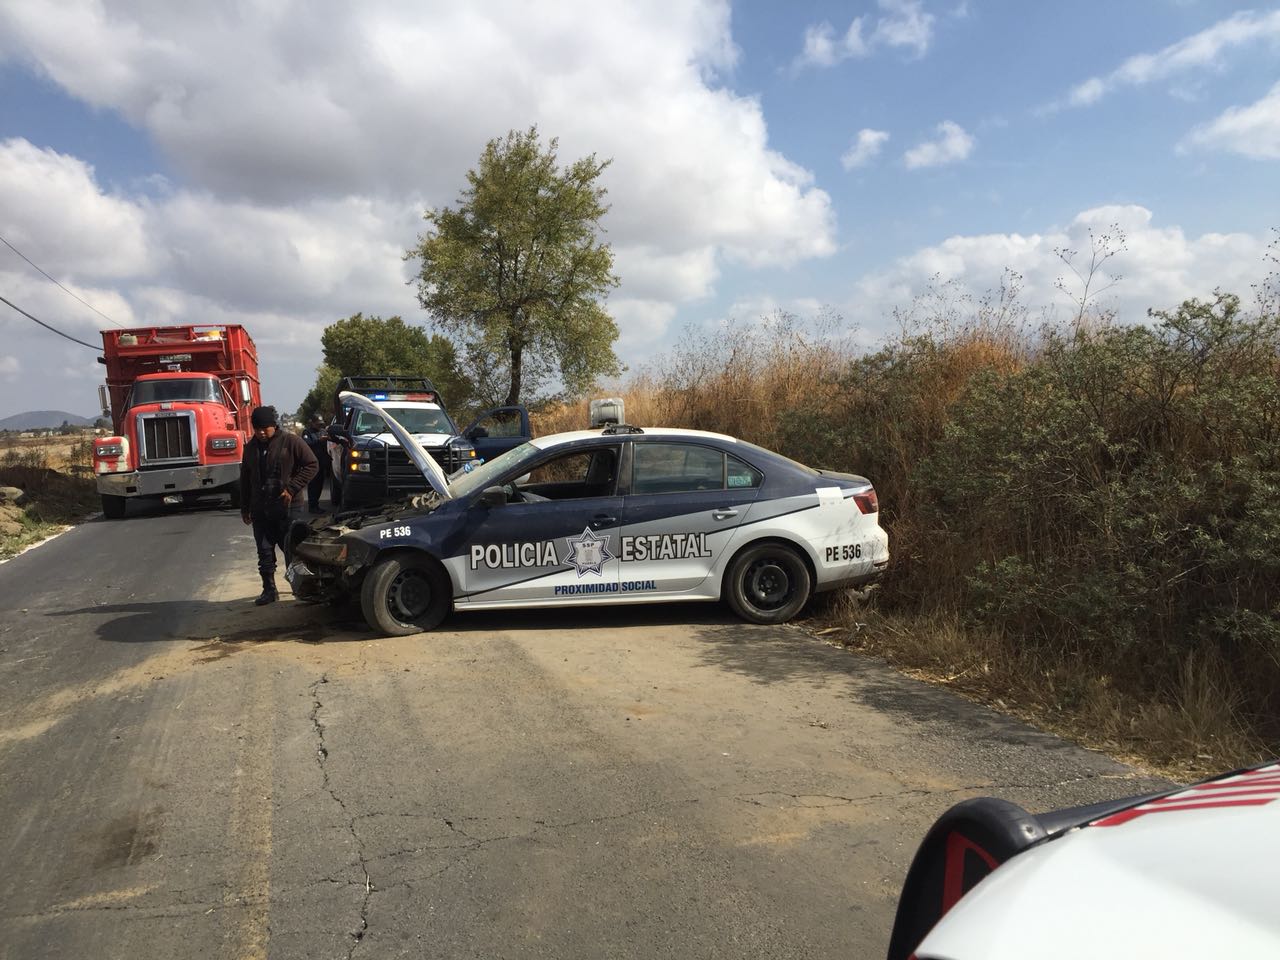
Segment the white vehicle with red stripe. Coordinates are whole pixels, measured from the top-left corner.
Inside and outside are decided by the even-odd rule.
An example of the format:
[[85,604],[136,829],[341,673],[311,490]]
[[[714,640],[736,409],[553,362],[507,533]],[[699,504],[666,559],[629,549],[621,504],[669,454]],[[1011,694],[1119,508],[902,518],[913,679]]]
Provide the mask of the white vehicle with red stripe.
[[1005,801],[982,798],[958,804],[941,817],[923,841],[906,878],[888,954],[889,960],[1125,960],[1280,956],[1280,765],[1273,762],[1165,793],[1033,816]]

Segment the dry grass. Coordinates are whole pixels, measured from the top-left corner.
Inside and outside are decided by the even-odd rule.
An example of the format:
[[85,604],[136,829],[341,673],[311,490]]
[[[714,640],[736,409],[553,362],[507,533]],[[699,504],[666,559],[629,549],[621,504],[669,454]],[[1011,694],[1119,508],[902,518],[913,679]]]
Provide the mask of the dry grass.
[[99,508],[99,500],[92,478],[92,433],[85,432],[66,436],[24,438],[13,435],[0,437],[0,486],[14,487],[23,491],[26,496],[21,507],[6,503],[0,506],[0,558],[7,558],[59,531],[63,527],[80,522]]
[[[1075,529],[1070,512],[1041,523],[1018,508],[1031,500],[1011,494],[1005,514],[988,502],[989,520],[961,537],[947,534],[951,518],[923,478],[976,384],[1040,370],[1054,335],[1086,345],[1103,343],[1110,328],[1034,329],[1003,292],[998,299],[963,305],[933,304],[931,314],[899,315],[903,332],[876,354],[861,352],[831,323],[804,331],[782,316],[759,327],[688,336],[675,352],[605,394],[623,398],[628,423],[705,429],[742,437],[809,463],[869,476],[880,492],[883,524],[889,532],[894,560],[875,607],[830,612],[832,627],[847,645],[883,656],[906,670],[1102,750],[1183,777],[1253,762],[1280,749],[1267,705],[1280,695],[1255,662],[1228,645],[1194,644],[1140,626],[1124,656],[1067,616],[1072,580],[1051,596],[1025,598],[1013,581],[997,584],[1011,603],[1026,601],[1028,628],[981,626],[972,607],[972,577],[977,561],[1023,558],[1033,572],[1045,556],[1071,556],[1071,544],[1087,543],[1092,531]],[[538,411],[533,426],[539,435],[586,428],[589,404],[584,400]],[[1037,418],[1055,410],[1052,395],[1024,394],[1025,408],[991,407],[993,424],[1043,423]],[[1107,398],[1117,376],[1134,370],[1113,371],[1084,356],[1081,387]],[[1162,615],[1180,629],[1188,627],[1157,590],[1145,604],[1153,623]],[[997,433],[973,446],[968,463],[981,463],[1004,452]],[[1010,490],[1034,478],[1016,458],[1009,462]],[[1119,507],[1106,523],[1131,523],[1139,518]],[[1242,669],[1251,670],[1258,682],[1242,685]],[[1240,416],[1268,408],[1260,400]],[[1127,539],[1115,545],[1117,555],[1130,547]],[[1089,465],[1071,461],[1077,474]],[[1090,474],[1082,483],[1103,484]]]
[[17,436],[0,437],[0,465],[26,465],[51,469],[79,475],[90,473],[92,469],[92,433],[86,433],[64,436],[22,438]]
[[[806,331],[784,316],[778,316],[761,326],[744,328],[728,326],[715,334],[689,334],[670,356],[639,372],[619,391],[609,394],[623,399],[626,421],[636,425],[656,425],[722,432],[773,448],[780,445],[778,410],[795,408],[807,403],[834,403],[841,389],[837,381],[852,354],[852,346],[829,321]],[[545,434],[586,428],[589,421],[589,402],[585,400],[555,406],[533,414],[534,433]]]
[[1238,697],[1233,694],[1225,663],[1210,656],[1188,657],[1179,676],[1158,698],[1138,696],[1116,683],[1113,676],[1093,669],[1067,654],[1054,658],[992,631],[966,625],[954,613],[936,612],[927,614],[883,613],[852,593],[835,601],[823,612],[819,627],[825,640],[883,658],[915,678],[950,688],[962,695],[1094,748],[1176,779],[1189,780],[1269,758],[1272,750],[1254,734]]

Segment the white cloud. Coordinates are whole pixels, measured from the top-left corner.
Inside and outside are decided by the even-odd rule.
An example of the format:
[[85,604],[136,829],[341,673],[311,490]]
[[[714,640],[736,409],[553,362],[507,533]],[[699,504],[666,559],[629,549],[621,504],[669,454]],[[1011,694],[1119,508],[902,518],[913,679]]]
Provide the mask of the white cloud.
[[936,129],[938,136],[935,140],[922,142],[904,153],[903,160],[908,169],[940,166],[964,160],[970,155],[976,143],[975,139],[960,126],[952,121],[948,120],[939,124]]
[[1280,159],[1280,83],[1276,83],[1266,95],[1251,105],[1230,108],[1212,121],[1193,130],[1185,140],[1182,149],[1191,146],[1233,152],[1254,159]]
[[889,132],[865,128],[859,131],[852,145],[841,157],[841,164],[845,170],[851,170],[865,165],[879,155],[884,144],[889,138]]
[[145,238],[143,209],[135,202],[102,192],[95,181],[93,167],[79,159],[36,147],[24,139],[0,140],[0,210],[4,210],[4,237],[54,276],[73,270],[82,277],[133,277],[151,267]]
[[1096,238],[1118,226],[1125,236],[1125,249],[1102,267],[1101,284],[1120,278],[1095,306],[1114,309],[1121,320],[1144,320],[1148,308],[1175,308],[1184,298],[1209,298],[1216,288],[1245,295],[1267,271],[1264,259],[1268,238],[1244,233],[1206,233],[1194,238],[1177,226],[1157,227],[1151,210],[1135,205],[1111,205],[1083,211],[1067,225],[1032,234],[1016,233],[954,236],[897,260],[890,268],[863,276],[856,284],[845,311],[848,318],[881,328],[894,307],[905,307],[936,278],[954,282],[959,290],[976,296],[998,287],[1005,269],[1016,271],[1022,278],[1022,300],[1033,312],[1058,309],[1060,315],[1072,315],[1076,307],[1055,284],[1060,277],[1067,281],[1069,291],[1079,292],[1077,283],[1054,251],[1062,248],[1079,251],[1077,263],[1090,252],[1090,230]]
[[935,17],[923,11],[921,2],[917,0],[878,0],[880,6],[888,15],[879,19],[872,37],[872,43],[891,47],[908,49],[917,57],[925,56],[932,40]]
[[793,65],[796,70],[806,66],[831,67],[849,59],[867,57],[877,48],[907,49],[913,57],[924,57],[932,42],[935,16],[924,11],[921,0],[877,0],[884,15],[876,19],[867,34],[869,19],[860,16],[853,19],[843,35],[837,38],[834,27],[827,20],[808,26],[805,31],[803,49]]
[[627,366],[635,366],[637,357],[645,357],[666,338],[676,312],[674,305],[669,302],[621,297],[610,299],[610,311],[619,329],[619,340],[615,350]]
[[659,243],[672,235],[718,246],[747,263],[786,263],[831,252],[835,232],[830,201],[805,172],[771,150],[760,104],[713,81],[736,58],[725,0],[619,7],[582,1],[535,8],[519,0],[478,5],[387,0],[289,19],[267,0],[223,8],[120,3],[107,18],[94,0],[77,4],[6,6],[0,14],[0,33],[73,96],[120,112],[147,132],[186,175],[190,185],[220,198],[273,206],[355,194],[393,199],[414,195],[431,204],[451,203],[486,140],[536,121],[546,136],[559,135],[565,159],[593,152],[614,160],[605,177],[613,208],[607,224],[615,243]]
[[[1076,86],[1067,94],[1065,106],[1091,106],[1118,87],[1139,86],[1170,79],[1193,71],[1221,68],[1224,54],[1236,48],[1263,41],[1280,42],[1280,9],[1271,12],[1241,11],[1195,34],[1169,45],[1154,53],[1146,53],[1130,57],[1109,74],[1089,78]],[[1059,109],[1064,103],[1054,103],[1049,109]]]
[[833,25],[825,21],[807,27],[805,31],[803,50],[797,63],[826,67],[833,66],[846,59],[864,57],[869,52],[861,34],[862,18],[855,18],[841,38],[837,41]]
[[21,370],[21,364],[17,357],[6,355],[0,355],[0,378],[10,379],[18,374]]
[[[316,334],[324,324],[358,310],[422,319],[401,254],[423,229],[422,209],[454,202],[487,139],[536,123],[545,140],[558,135],[562,163],[591,153],[613,159],[603,178],[611,208],[602,225],[617,253],[622,285],[615,299],[654,304],[646,314],[656,318],[711,292],[722,265],[783,266],[835,252],[833,203],[808,171],[772,148],[760,101],[728,89],[723,78],[736,61],[727,0],[660,0],[654,5],[601,5],[588,0],[536,6],[513,0],[474,5],[437,0],[377,0],[356,6],[325,1],[302,16],[269,0],[248,0],[231,8],[122,0],[107,11],[98,0],[72,0],[58,5],[22,1],[0,5],[0,60],[41,74],[84,103],[118,113],[143,132],[174,167],[173,185],[146,198],[104,189],[86,162],[17,140],[0,145],[0,203],[11,240],[68,286],[111,292],[133,323],[198,316],[253,321],[257,340],[295,343],[304,374],[288,388],[300,395],[320,355]],[[38,302],[94,317],[43,280],[56,297]]]

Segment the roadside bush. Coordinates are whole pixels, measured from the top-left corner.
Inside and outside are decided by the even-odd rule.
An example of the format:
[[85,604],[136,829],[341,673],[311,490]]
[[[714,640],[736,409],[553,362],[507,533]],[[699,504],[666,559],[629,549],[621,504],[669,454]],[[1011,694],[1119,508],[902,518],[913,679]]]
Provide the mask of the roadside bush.
[[[1244,318],[1235,297],[1220,294],[1212,303],[1189,301],[1172,313],[1154,315],[1158,325],[1050,334],[1034,362],[1023,369],[974,377],[935,449],[918,465],[924,498],[921,521],[953,559],[965,550],[972,560],[956,588],[970,617],[1028,643],[1105,666],[1139,690],[1154,691],[1193,654],[1221,657],[1239,689],[1248,690],[1257,721],[1268,722],[1280,705],[1280,423],[1280,329],[1273,318]],[[926,564],[920,575],[955,574]]]
[[[1263,740],[1280,750],[1280,322],[1265,304],[1251,316],[1227,293],[1151,315],[1151,324],[1120,326],[1081,310],[1073,322],[1033,326],[1018,303],[1018,278],[1010,274],[999,291],[981,301],[958,297],[943,283],[898,316],[901,332],[872,353],[860,353],[834,316],[808,330],[782,314],[761,327],[689,336],[672,355],[638,374],[621,391],[629,421],[716,430],[763,444],[810,465],[863,474],[875,482],[894,557],[873,617],[889,640],[885,649],[924,665],[929,641],[905,639],[902,627],[885,627],[887,614],[933,634],[938,658],[955,660],[943,673],[1050,711],[1091,712],[1121,740],[1168,737],[1172,750],[1195,753],[1213,740],[1224,757],[1241,760]],[[586,401],[540,412],[539,431],[586,427]]]

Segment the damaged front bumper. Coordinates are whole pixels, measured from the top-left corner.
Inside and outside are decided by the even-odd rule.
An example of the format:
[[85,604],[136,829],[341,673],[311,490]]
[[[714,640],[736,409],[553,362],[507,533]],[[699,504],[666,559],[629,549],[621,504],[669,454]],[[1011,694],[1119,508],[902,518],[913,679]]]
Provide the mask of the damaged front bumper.
[[357,594],[372,552],[362,541],[345,536],[349,531],[343,527],[321,527],[299,522],[290,533],[291,548],[285,576],[295,597],[301,601],[314,603],[338,600]]

